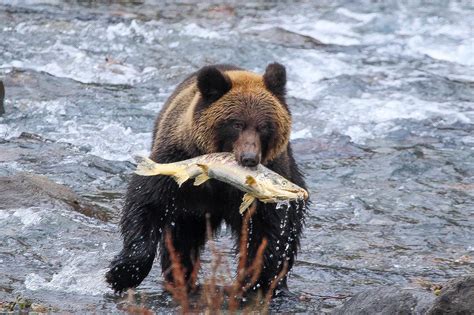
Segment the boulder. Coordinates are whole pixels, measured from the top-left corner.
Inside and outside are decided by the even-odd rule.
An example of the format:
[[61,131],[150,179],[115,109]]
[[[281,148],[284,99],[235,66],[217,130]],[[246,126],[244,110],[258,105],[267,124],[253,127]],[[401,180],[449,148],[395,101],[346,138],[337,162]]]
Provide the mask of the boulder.
[[355,295],[331,314],[344,315],[395,314],[399,315],[404,314],[442,315],[446,314],[465,315],[474,314],[474,275],[463,276],[444,283],[438,297],[433,292],[419,288],[382,287],[373,288]]
[[474,314],[474,275],[470,275],[464,277],[458,278],[448,282],[443,287],[439,296],[434,301],[427,313],[429,315],[453,314],[462,315]]
[[391,287],[379,287],[367,290],[357,294],[348,301],[343,304],[341,308],[336,309],[332,314],[343,315],[360,315],[383,314],[395,314],[399,315],[420,314],[425,314],[435,297],[433,293],[419,289],[409,289],[389,286]]
[[74,210],[87,216],[106,221],[109,219],[108,214],[102,211],[98,211],[92,206],[81,200],[79,196],[66,186],[54,182],[50,180],[45,176],[29,173],[17,173],[11,176],[0,176],[0,210],[11,209],[23,207],[33,207],[46,205],[53,207],[59,203],[62,208],[66,205]]

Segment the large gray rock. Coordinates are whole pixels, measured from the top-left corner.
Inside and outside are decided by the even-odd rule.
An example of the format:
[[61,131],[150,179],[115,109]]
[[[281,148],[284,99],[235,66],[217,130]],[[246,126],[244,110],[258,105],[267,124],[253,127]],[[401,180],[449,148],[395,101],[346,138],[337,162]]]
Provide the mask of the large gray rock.
[[429,309],[427,314],[432,315],[439,315],[450,314],[463,315],[474,314],[474,274],[453,280],[444,285],[439,296],[435,300],[431,308]]
[[87,216],[94,217],[106,221],[109,219],[108,214],[98,209],[83,201],[79,196],[66,186],[56,183],[50,180],[45,176],[29,173],[18,173],[11,176],[0,176],[0,210],[48,205],[53,207],[58,204],[62,207],[67,206],[73,210],[81,213]]
[[413,289],[393,287],[380,287],[367,290],[358,294],[353,297],[339,308],[334,311],[333,314],[341,315],[390,314],[406,314],[441,315],[449,314],[458,315],[469,315],[474,314],[474,275],[470,275],[452,280],[443,285],[440,295],[437,297],[431,292],[420,289]]
[[[136,166],[129,161],[111,161],[89,154],[89,149],[66,143],[43,138],[39,135],[28,133],[22,133],[18,138],[0,139],[0,177],[5,177],[3,181],[11,178],[10,185],[3,187],[4,183],[0,183],[0,190],[8,188],[10,193],[4,196],[0,191],[0,209],[7,207],[4,203],[8,196],[8,208],[39,206],[40,202],[55,203],[61,202],[59,206],[72,205],[73,209],[86,215],[105,220],[117,221],[122,197],[125,190],[128,177]],[[19,175],[19,171],[25,174],[42,174],[49,181],[62,187],[75,194],[74,198],[62,198],[61,196],[72,196],[67,193],[51,193],[60,190],[51,185],[44,185],[49,190],[49,196],[44,190],[40,192],[30,187],[31,185],[41,188],[43,185],[33,185],[33,181],[38,182],[41,176],[31,180]],[[16,198],[14,185],[22,187],[17,187],[19,192]],[[79,201],[80,208],[76,206],[72,200]],[[32,191],[37,195],[32,195],[27,192]],[[17,180],[23,180],[23,184]]]
[[377,287],[357,294],[348,301],[340,308],[335,310],[332,314],[343,315],[350,315],[395,314],[399,315],[406,314],[425,314],[432,302],[436,298],[434,294],[429,292],[415,289],[410,289],[395,287]]

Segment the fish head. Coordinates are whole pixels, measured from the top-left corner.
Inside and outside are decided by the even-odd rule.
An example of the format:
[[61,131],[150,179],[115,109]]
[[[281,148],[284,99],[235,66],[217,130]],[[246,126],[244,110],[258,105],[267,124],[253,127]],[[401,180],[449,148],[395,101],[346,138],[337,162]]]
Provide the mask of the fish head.
[[307,191],[304,189],[290,182],[285,180],[286,181],[282,181],[282,186],[277,187],[274,192],[276,199],[287,200],[287,199],[302,200],[307,200],[309,196]]
[[275,199],[280,200],[307,200],[309,196],[307,191],[283,177],[279,176],[273,176],[265,176],[265,178],[257,180],[261,189],[265,191],[267,195],[271,196]]

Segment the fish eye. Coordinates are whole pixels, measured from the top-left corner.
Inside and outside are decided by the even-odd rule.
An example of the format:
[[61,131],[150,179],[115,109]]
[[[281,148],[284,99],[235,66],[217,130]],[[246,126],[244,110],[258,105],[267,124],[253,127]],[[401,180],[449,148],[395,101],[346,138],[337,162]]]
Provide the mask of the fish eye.
[[283,186],[286,186],[287,184],[286,180],[285,182],[284,180],[282,183]]

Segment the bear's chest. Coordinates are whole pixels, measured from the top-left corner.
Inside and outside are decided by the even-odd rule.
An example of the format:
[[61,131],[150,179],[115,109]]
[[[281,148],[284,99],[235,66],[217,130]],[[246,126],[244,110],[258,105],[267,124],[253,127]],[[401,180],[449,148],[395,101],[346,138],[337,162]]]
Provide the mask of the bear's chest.
[[200,215],[207,213],[215,214],[219,213],[222,214],[231,211],[238,211],[238,208],[242,199],[243,193],[231,186],[227,184],[212,179],[198,186],[194,186],[192,180],[188,183],[183,184],[176,192],[175,206],[188,213],[194,213]]

